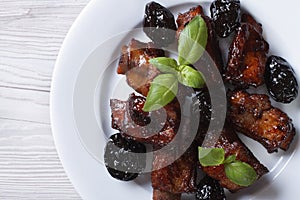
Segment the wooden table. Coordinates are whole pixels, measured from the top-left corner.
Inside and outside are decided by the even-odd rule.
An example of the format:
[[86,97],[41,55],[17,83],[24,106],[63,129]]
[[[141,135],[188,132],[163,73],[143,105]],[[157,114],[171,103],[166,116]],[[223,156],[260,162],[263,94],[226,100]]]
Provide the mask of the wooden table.
[[38,200],[53,199],[58,200],[81,199],[67,177],[61,164],[55,148],[51,131],[49,112],[49,97],[52,73],[57,55],[68,30],[80,12],[90,0],[0,0],[0,7],[0,200]]

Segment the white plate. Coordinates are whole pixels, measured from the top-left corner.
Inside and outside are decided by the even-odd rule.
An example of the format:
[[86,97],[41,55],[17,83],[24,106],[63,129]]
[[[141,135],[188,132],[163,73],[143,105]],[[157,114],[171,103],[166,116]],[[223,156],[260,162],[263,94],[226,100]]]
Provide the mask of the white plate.
[[[123,183],[110,178],[101,162],[101,158],[106,136],[111,133],[109,115],[108,99],[112,97],[127,98],[129,89],[122,79],[117,77],[114,71],[116,63],[110,63],[111,59],[119,54],[120,46],[127,43],[126,39],[128,31],[137,26],[142,20],[145,5],[150,0],[132,0],[116,1],[92,0],[74,23],[65,40],[58,57],[54,72],[51,93],[51,116],[52,128],[56,146],[63,165],[70,179],[83,199],[128,199],[151,200],[152,192],[149,183],[149,177],[141,177],[136,181]],[[296,1],[288,0],[284,2],[277,0],[255,0],[247,1],[241,1],[242,7],[247,9],[263,26],[265,36],[270,45],[271,53],[279,55],[287,59],[294,67],[296,72],[300,75],[300,59],[298,55],[300,29],[298,23],[300,16]],[[281,152],[269,155],[259,144],[246,138],[242,138],[258,158],[272,171],[250,188],[233,195],[229,194],[227,199],[291,199],[300,194],[297,184],[300,175],[296,170],[300,160],[299,143],[299,137],[297,136],[288,152]],[[159,0],[161,4],[171,8],[175,15],[180,11],[185,12],[188,8],[198,4],[209,5],[207,1],[201,2],[192,0],[187,3],[177,0],[170,1],[166,0]],[[286,106],[278,105],[287,112],[293,119],[297,129],[300,130],[300,103],[299,98],[291,104]],[[109,43],[106,41],[116,35]],[[114,69],[106,67],[110,65],[114,66]]]

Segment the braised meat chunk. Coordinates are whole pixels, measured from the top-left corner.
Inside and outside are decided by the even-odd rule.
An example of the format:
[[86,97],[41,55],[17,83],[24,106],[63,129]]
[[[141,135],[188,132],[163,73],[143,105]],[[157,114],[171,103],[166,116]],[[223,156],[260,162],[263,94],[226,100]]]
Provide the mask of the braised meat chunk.
[[[225,158],[231,155],[235,155],[237,160],[244,162],[248,164],[254,168],[258,177],[259,178],[268,172],[268,169],[262,164],[259,161],[245,145],[238,137],[231,126],[227,123],[222,131],[220,136],[216,133],[209,134],[211,141],[218,141],[214,144],[203,144],[208,148],[223,148],[225,151]],[[209,166],[205,167],[201,166],[202,170],[209,176],[218,181],[222,187],[226,188],[232,192],[235,192],[245,187],[243,186],[237,185],[227,178],[225,171],[224,165],[219,165],[217,166]]]
[[145,96],[147,96],[149,90],[150,84],[155,77],[160,73],[158,69],[149,63],[149,60],[156,57],[161,57],[165,56],[164,51],[155,47],[154,43],[144,43],[134,39],[132,39],[129,45],[122,47],[122,54],[119,61],[119,65],[117,71],[118,74],[125,74],[127,81],[128,85],[130,86],[139,93]]
[[[223,66],[223,62],[221,52],[219,47],[219,43],[215,30],[215,26],[212,20],[208,17],[204,15],[203,9],[201,6],[197,6],[192,8],[188,11],[184,13],[178,15],[178,17],[176,21],[178,26],[177,32],[176,35],[177,39],[179,39],[181,33],[185,26],[195,17],[199,15],[205,20],[208,30],[208,38],[206,47],[206,51],[220,71],[222,71]],[[198,65],[201,66],[201,64]]]
[[262,26],[254,20],[254,18],[248,14],[244,14],[242,17],[242,22],[232,43],[229,50],[227,66],[225,70],[225,79],[231,83],[237,86],[242,87],[247,87],[252,86],[256,87],[262,85],[264,82],[264,78],[265,66],[267,59],[267,54],[269,50],[269,45],[264,39],[262,35]]
[[177,154],[173,152],[154,153],[153,166],[153,170],[151,174],[152,185],[154,189],[158,189],[159,190],[177,194],[180,193],[186,193],[195,192],[196,188],[196,177],[197,155],[195,146],[190,147],[181,157],[171,164],[165,167],[166,163],[171,159]]
[[203,8],[199,5],[197,6],[192,8],[188,11],[184,13],[179,13],[177,20],[176,20],[178,28],[176,34],[177,39],[179,39],[180,34],[186,25],[195,17],[199,15],[204,15]]
[[267,149],[269,153],[277,151],[279,147],[284,150],[287,150],[294,137],[295,133],[295,129],[292,123],[292,121],[288,116],[288,115],[279,109],[272,106],[268,96],[263,94],[250,94],[244,91],[235,91],[229,93],[229,101],[230,105],[229,116],[236,130],[259,142]]
[[111,109],[112,113],[112,128],[119,130],[126,138],[132,139],[141,142],[161,146],[168,144],[175,136],[178,130],[180,123],[181,114],[180,111],[179,102],[175,99],[170,103],[163,108],[159,110],[151,112],[144,112],[142,109],[146,99],[144,97],[131,94],[128,101],[124,101],[113,99],[110,102]]

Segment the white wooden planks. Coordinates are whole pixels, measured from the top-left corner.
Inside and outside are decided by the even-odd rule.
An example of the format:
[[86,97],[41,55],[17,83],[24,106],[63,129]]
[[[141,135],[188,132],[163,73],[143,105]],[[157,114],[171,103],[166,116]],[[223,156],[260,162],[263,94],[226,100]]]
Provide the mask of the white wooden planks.
[[0,120],[0,199],[62,199],[80,199],[67,178],[58,158],[56,150],[54,146],[51,132],[50,125],[12,120]]
[[57,55],[68,30],[80,12],[90,0],[0,0],[0,7],[0,200],[11,200],[56,199],[66,200],[80,199],[67,177],[61,165],[55,148],[51,131],[49,112],[49,96],[52,73]]

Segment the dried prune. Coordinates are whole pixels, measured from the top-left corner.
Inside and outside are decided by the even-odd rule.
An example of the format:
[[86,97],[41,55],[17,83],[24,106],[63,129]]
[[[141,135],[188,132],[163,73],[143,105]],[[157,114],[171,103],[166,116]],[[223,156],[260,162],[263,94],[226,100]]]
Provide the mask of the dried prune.
[[207,87],[205,87],[195,90],[196,94],[193,100],[194,102],[194,106],[198,106],[199,107],[200,117],[200,123],[209,123],[209,122],[211,118],[211,111],[212,113],[211,105],[211,101],[209,92]]
[[133,92],[133,94],[131,94],[128,101],[129,103],[129,111],[131,119],[138,125],[143,126],[150,124],[151,120],[149,113],[150,112],[145,112],[142,110],[144,106],[145,102],[145,98],[140,96],[136,96]]
[[210,177],[206,175],[200,182],[197,187],[196,198],[198,200],[225,200],[226,198],[224,191],[224,190],[216,180],[211,178]]
[[192,99],[193,103],[193,118],[195,117],[199,117],[199,124],[196,139],[197,144],[201,145],[203,141],[208,130],[211,119],[212,113],[211,98],[207,87],[205,87],[195,90],[195,95]]
[[174,15],[166,8],[159,4],[155,2],[151,2],[146,5],[145,11],[144,22],[144,31],[149,38],[153,40],[153,42],[159,46],[165,47],[172,43],[175,39],[175,34],[177,29],[176,27]]
[[146,147],[141,143],[131,140],[123,138],[121,134],[117,132],[117,134],[112,135],[107,143],[105,148],[104,159],[105,165],[108,171],[113,178],[124,181],[129,181],[134,179],[145,169],[146,163],[146,158],[144,153],[146,152]]
[[211,5],[210,9],[211,13],[211,16],[215,24],[216,32],[218,36],[222,37],[226,37],[230,35],[239,25],[240,17],[240,1],[238,0],[215,0]]
[[292,67],[284,58],[277,56],[272,55],[268,59],[266,65],[265,77],[265,81],[268,91],[270,95],[275,101],[283,103],[289,103],[293,101],[297,97],[298,93],[298,85],[294,70],[293,71]]

